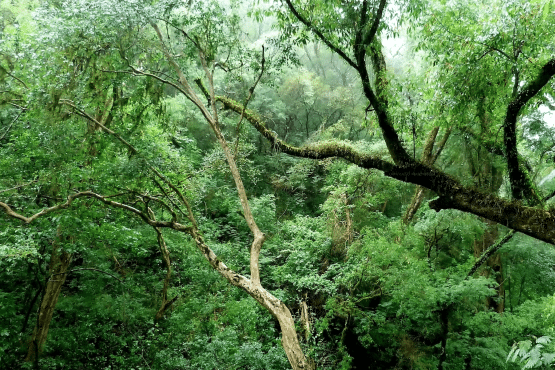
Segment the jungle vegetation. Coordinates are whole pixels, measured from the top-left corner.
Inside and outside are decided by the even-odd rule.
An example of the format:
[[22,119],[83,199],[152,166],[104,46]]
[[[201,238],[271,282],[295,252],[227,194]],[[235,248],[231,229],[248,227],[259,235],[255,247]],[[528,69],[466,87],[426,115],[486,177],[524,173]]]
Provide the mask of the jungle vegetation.
[[551,368],[555,362],[555,130],[555,2],[551,0],[319,0],[150,0],[1,0],[0,13],[0,369],[439,369],[443,370]]

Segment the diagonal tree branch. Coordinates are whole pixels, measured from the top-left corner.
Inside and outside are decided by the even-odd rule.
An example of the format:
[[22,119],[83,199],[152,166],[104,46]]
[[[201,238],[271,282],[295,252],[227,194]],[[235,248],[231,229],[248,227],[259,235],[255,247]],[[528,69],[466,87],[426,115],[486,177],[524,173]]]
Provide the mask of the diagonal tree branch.
[[[399,165],[368,155],[357,150],[348,144],[339,142],[326,142],[305,147],[297,147],[290,145],[278,138],[276,133],[266,128],[264,122],[248,108],[245,112],[245,117],[269,142],[275,149],[294,156],[306,158],[319,159],[334,157],[342,158],[363,168],[381,170],[387,176],[401,181],[423,186],[436,192],[440,197],[430,202],[430,207],[437,211],[444,209],[456,209],[474,214],[502,224],[514,230],[555,245],[555,212],[525,206],[518,201],[509,201],[481,191],[475,188],[463,186],[460,182],[435,168],[415,161]],[[240,104],[226,97],[216,96],[217,100],[223,103],[225,107],[232,110],[238,114],[243,110]]]
[[295,17],[308,28],[325,44],[336,53],[350,65],[354,68],[357,69],[357,64],[350,58],[340,49],[335,45],[331,43],[328,38],[325,37],[321,31],[317,28],[307,19],[300,14],[294,6],[290,0],[285,0],[288,7]]
[[374,20],[371,27],[368,32],[364,37],[362,41],[364,45],[370,45],[373,41],[376,34],[383,15],[383,12],[385,8],[387,1],[388,0],[381,0],[375,15]]
[[515,232],[516,231],[512,230],[506,234],[503,238],[496,243],[492,245],[485,251],[483,253],[479,259],[475,263],[467,275],[467,279],[471,277],[478,269],[481,266],[496,252],[514,236]]
[[525,199],[530,201],[534,204],[541,203],[541,200],[533,188],[531,181],[524,169],[519,163],[517,144],[516,124],[519,113],[532,97],[536,96],[539,92],[549,81],[555,73],[555,59],[552,59],[544,65],[535,79],[522,89],[508,106],[503,126],[504,130],[504,139],[505,151],[512,194],[515,199]]

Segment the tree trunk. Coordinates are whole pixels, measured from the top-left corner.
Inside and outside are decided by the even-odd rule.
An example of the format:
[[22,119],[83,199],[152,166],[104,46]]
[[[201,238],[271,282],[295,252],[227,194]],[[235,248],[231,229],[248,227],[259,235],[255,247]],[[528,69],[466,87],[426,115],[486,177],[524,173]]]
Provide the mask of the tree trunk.
[[50,276],[43,296],[41,302],[38,314],[35,328],[29,342],[28,352],[25,361],[37,361],[39,355],[46,340],[51,320],[58,300],[62,285],[64,284],[67,275],[66,273],[71,261],[72,255],[64,251],[60,253],[58,244],[56,240],[53,247],[49,268]]
[[310,319],[308,310],[307,299],[307,293],[305,292],[304,296],[301,302],[301,323],[304,329],[305,339],[306,340],[308,341],[310,334]]
[[[438,148],[435,154],[432,153],[434,145],[439,129],[436,125],[431,131],[426,142],[422,155],[422,163],[430,166],[434,164],[444,147],[451,133],[451,128],[447,129],[441,141],[438,145]],[[415,193],[412,199],[411,203],[407,209],[403,219],[404,224],[408,224],[412,220],[415,214],[420,207],[426,193],[426,188],[422,186],[418,185],[415,190]]]
[[169,284],[171,277],[172,270],[170,257],[168,249],[162,234],[160,228],[155,228],[157,233],[158,241],[163,260],[166,265],[166,276],[164,282],[162,293],[162,302],[160,308],[156,314],[154,319],[155,323],[162,319],[166,310],[177,300],[178,296],[176,296],[172,299],[168,301],[167,294]]
[[[498,285],[497,289],[497,293],[498,303],[492,298],[488,298],[486,303],[488,308],[494,308],[496,312],[501,313],[504,311],[504,295],[503,268],[500,253],[495,253],[486,261],[487,268],[482,271],[481,275],[487,278],[493,272],[495,275],[495,279]],[[498,224],[487,220],[483,220],[488,226],[488,227],[481,239],[474,242],[474,255],[478,260],[484,252],[492,245],[495,243],[499,235]]]

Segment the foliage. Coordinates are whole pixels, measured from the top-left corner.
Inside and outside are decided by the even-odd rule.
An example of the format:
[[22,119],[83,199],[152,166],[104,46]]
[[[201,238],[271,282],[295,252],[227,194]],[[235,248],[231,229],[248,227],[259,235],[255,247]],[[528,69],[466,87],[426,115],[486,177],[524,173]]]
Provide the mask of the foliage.
[[[254,219],[266,238],[259,259],[261,285],[290,308],[302,349],[318,369],[495,369],[544,368],[553,364],[555,253],[549,244],[518,233],[479,266],[475,266],[481,255],[508,232],[504,226],[468,212],[432,209],[438,194],[425,191],[411,223],[402,220],[419,190],[384,170],[365,168],[350,158],[295,158],[279,151],[241,114],[211,100],[222,95],[253,111],[276,137],[305,149],[326,142],[390,164],[394,163],[376,107],[369,103],[357,71],[338,52],[355,59],[357,32],[371,30],[372,21],[359,22],[362,5],[375,12],[381,2],[309,1],[262,2],[220,1],[0,1],[0,202],[25,218],[62,203],[72,194],[90,190],[129,207],[124,209],[95,198],[76,198],[72,204],[27,222],[10,216],[4,205],[0,213],[0,367],[58,369],[284,369],[291,366],[281,343],[283,336],[278,320],[244,291],[229,284],[206,261],[194,241],[202,239],[228,268],[249,279],[253,238],[227,157],[195,101],[180,90],[185,88],[177,69],[194,85],[191,89],[213,112],[241,176]],[[460,182],[460,186],[486,196],[509,198],[511,186],[502,139],[507,107],[521,88],[534,78],[554,54],[554,1],[412,1],[400,1],[386,8],[375,41],[365,47],[369,86],[377,91],[410,158],[422,158],[429,133],[437,128],[434,152],[445,131],[452,133],[433,168]],[[552,79],[523,110],[517,122],[518,158],[542,198],[555,191],[554,168],[553,83]],[[60,275],[67,276],[56,299],[45,346],[34,361],[29,355],[47,289]],[[199,228],[196,240],[170,228],[155,228],[129,211],[130,207],[161,221],[190,223],[189,211],[175,189],[186,199]],[[72,258],[66,274],[55,272],[64,253]],[[375,51],[383,49],[388,71],[379,71]],[[163,247],[162,238],[169,252],[170,274]],[[540,211],[551,213],[553,198]],[[291,8],[307,18],[302,23]]]

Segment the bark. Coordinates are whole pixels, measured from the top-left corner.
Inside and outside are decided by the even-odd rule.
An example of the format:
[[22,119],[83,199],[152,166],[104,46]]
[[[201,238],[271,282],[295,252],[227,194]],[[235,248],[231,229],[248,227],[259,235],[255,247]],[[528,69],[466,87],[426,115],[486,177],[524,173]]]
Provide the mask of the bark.
[[[265,290],[260,282],[259,256],[266,237],[258,227],[252,214],[244,186],[232,152],[220,129],[211,70],[213,65],[208,66],[208,61],[201,47],[195,43],[203,69],[208,82],[208,90],[202,90],[203,94],[207,95],[209,107],[205,106],[192,88],[184,73],[171,55],[165,44],[164,39],[157,25],[153,23],[152,25],[158,37],[162,51],[178,78],[179,85],[165,81],[156,76],[151,76],[175,87],[199,109],[214,133],[219,144],[225,156],[235,184],[241,204],[245,220],[253,236],[253,240],[250,249],[250,279],[235,273],[222,263],[205,243],[196,227],[196,223],[188,205],[187,206],[192,227],[180,227],[183,231],[187,232],[192,236],[201,252],[208,260],[214,269],[218,272],[232,284],[243,289],[269,311],[280,323],[282,334],[282,344],[291,365],[295,369],[314,369],[313,363],[307,360],[300,346],[293,318],[289,310],[285,304]],[[245,106],[243,106],[238,128],[247,110]],[[150,223],[154,222],[143,214],[142,218]],[[177,224],[174,219],[170,227],[175,228]],[[188,38],[186,32],[182,31],[183,35]],[[132,71],[139,72],[136,68]]]
[[[375,37],[382,16],[386,0],[381,0],[372,22],[369,18],[368,2],[363,0],[360,8],[360,21],[352,44],[354,58],[350,57],[329,39],[311,22],[295,9],[290,0],[285,0],[292,14],[333,51],[346,61],[358,74],[361,80],[364,94],[374,109],[384,139],[394,164],[359,152],[346,144],[325,143],[305,148],[295,148],[280,140],[257,119],[249,121],[274,147],[294,156],[318,159],[333,157],[341,157],[364,168],[372,168],[384,171],[385,175],[407,182],[423,186],[434,191],[439,195],[439,199],[430,203],[431,208],[437,211],[447,208],[456,209],[467,212],[501,223],[515,230],[555,245],[555,213],[526,207],[517,201],[510,202],[470,187],[462,186],[458,181],[443,173],[411,158],[404,148],[394,127],[392,118],[388,110],[386,69],[385,60]],[[521,110],[549,81],[555,73],[555,59],[550,59],[542,68],[537,77],[522,89],[508,106],[504,124],[505,150],[513,194],[520,194],[523,199],[537,199],[529,180],[518,164],[518,153],[516,147],[516,120]],[[376,80],[372,87],[366,64],[367,55],[371,60]]]
[[308,310],[307,299],[307,293],[305,293],[303,298],[301,302],[301,323],[304,329],[305,339],[306,340],[308,341],[310,334],[310,319]]
[[515,233],[514,231],[511,231],[505,235],[502,239],[485,250],[483,252],[480,257],[473,266],[470,270],[467,276],[468,279],[500,248],[513,237]]
[[[422,162],[430,166],[434,164],[444,147],[451,133],[451,128],[448,129],[438,146],[438,148],[435,154],[432,153],[434,145],[439,129],[437,126],[432,129],[426,142],[422,156]],[[415,193],[409,206],[404,216],[403,221],[406,224],[410,223],[419,207],[420,207],[425,195],[425,188],[419,185],[415,188]]]
[[517,146],[516,123],[520,112],[530,99],[536,95],[549,81],[555,73],[555,59],[552,59],[543,66],[539,74],[519,93],[515,97],[508,106],[503,126],[504,132],[504,141],[507,164],[512,193],[515,199],[527,199],[533,204],[539,204],[541,201],[533,186],[528,174],[526,170],[520,165]]
[[217,257],[209,247],[205,243],[201,235],[194,229],[191,234],[198,248],[215,270],[233,285],[244,290],[259,303],[269,311],[273,317],[277,319],[280,325],[282,336],[282,345],[291,365],[294,370],[310,370],[314,369],[313,363],[307,360],[300,346],[293,318],[287,306],[273,295],[265,290],[259,283],[255,283],[254,281],[236,273],[230,269],[221,261]]
[[[64,251],[60,252],[59,248],[58,241],[54,241],[49,268],[50,276],[46,285],[45,291],[40,304],[36,325],[29,341],[29,345],[27,355],[24,361],[37,361],[39,355],[46,340],[49,328],[56,305],[63,285],[67,276],[67,270],[70,264],[72,255]],[[57,238],[61,237],[58,234]]]

